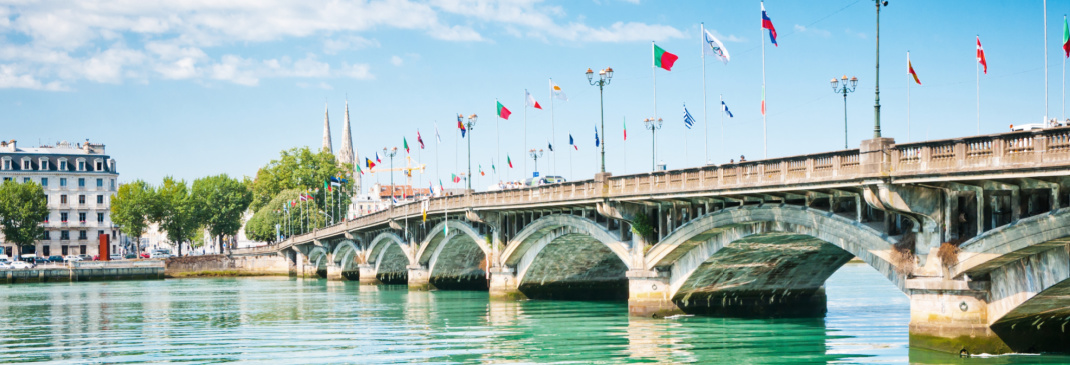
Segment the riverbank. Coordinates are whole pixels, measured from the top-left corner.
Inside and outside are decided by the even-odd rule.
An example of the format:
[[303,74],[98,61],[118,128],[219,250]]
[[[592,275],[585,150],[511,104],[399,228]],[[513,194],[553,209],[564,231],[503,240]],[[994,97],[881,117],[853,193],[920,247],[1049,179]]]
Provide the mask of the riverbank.
[[173,257],[163,261],[166,268],[164,274],[166,278],[225,277],[274,276],[291,276],[291,269],[289,263],[281,256],[264,256],[234,257],[223,255],[204,255],[198,256]]
[[27,283],[58,282],[102,281],[121,280],[159,280],[164,278],[165,267],[163,261],[113,262],[94,261],[76,263],[71,266],[57,267],[47,267],[28,269],[14,269],[0,270],[0,283],[8,284]]

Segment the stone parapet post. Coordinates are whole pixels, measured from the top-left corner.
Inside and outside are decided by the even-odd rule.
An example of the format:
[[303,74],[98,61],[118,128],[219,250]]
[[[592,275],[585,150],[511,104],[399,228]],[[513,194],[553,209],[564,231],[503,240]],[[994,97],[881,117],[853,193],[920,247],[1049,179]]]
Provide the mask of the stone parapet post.
[[359,272],[359,283],[363,285],[378,285],[382,284],[376,276],[376,269],[374,265],[368,264],[362,264],[358,266]]
[[631,270],[626,273],[629,283],[629,293],[628,306],[629,314],[635,316],[661,318],[671,315],[684,313],[672,300],[668,275],[663,275],[651,270]]
[[895,143],[894,139],[890,138],[874,138],[876,139],[862,140],[860,148],[860,158],[859,162],[860,168],[860,172],[864,175],[880,175],[887,172],[889,168],[890,153],[889,149],[893,147]]
[[410,291],[426,291],[434,288],[430,283],[430,273],[429,269],[421,265],[411,265],[407,267],[408,271],[408,286]]
[[968,282],[960,280],[934,279],[910,279],[906,284],[910,299],[911,317],[909,328],[909,344],[911,348],[920,348],[944,352],[976,354],[998,354],[1011,352],[1009,346],[992,331],[989,325],[988,291],[987,282]]

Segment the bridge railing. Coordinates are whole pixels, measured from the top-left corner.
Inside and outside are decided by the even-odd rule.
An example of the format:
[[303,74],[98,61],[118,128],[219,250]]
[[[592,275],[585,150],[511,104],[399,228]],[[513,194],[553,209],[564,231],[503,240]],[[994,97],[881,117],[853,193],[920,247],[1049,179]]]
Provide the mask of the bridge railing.
[[889,170],[893,175],[920,173],[940,173],[965,170],[975,171],[982,170],[1002,170],[1011,168],[1040,167],[1047,165],[1061,165],[1070,160],[1070,128],[1054,128],[1035,131],[1023,131],[981,136],[897,144],[892,152]]

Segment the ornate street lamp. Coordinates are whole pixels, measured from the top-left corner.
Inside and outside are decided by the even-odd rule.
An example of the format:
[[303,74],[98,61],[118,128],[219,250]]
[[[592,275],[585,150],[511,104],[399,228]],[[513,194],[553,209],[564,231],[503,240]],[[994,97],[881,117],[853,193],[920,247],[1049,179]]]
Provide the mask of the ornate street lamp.
[[392,149],[388,149],[384,146],[383,152],[390,160],[391,171],[390,172],[390,182],[391,204],[393,204],[395,192],[394,180],[393,179],[394,168],[393,163],[393,159],[397,153],[397,147],[393,147]]
[[[471,144],[472,136],[471,134],[476,124],[478,118],[476,114],[471,114],[467,119],[466,126],[469,134],[467,143],[468,145],[468,171],[467,176],[471,176]],[[471,179],[466,178],[467,187],[468,191],[472,189],[471,184]],[[464,119],[463,114],[458,113],[457,117],[459,123]]]
[[844,104],[845,139],[844,149],[848,149],[847,134],[847,130],[848,126],[847,121],[847,110],[846,97],[849,92],[854,92],[858,81],[857,77],[851,77],[849,80],[845,74],[842,78],[842,83],[838,80],[834,78],[831,81],[831,86],[834,92],[843,94]]
[[879,88],[879,15],[881,7],[888,5],[888,1],[879,0],[875,0],[876,6],[876,62],[875,66],[876,71],[875,86],[875,105],[874,134],[874,138],[881,138],[880,117]]
[[[538,170],[537,159],[543,155],[544,151],[541,149],[537,150],[533,148],[529,152],[530,156],[533,158],[535,165],[535,172],[539,171]],[[532,177],[535,177],[534,173]]]
[[594,74],[590,68],[585,72],[591,86],[598,86],[600,91],[601,117],[601,129],[599,133],[601,133],[603,138],[601,138],[601,172],[606,173],[605,164],[605,144],[606,142],[604,136],[604,94],[603,92],[604,86],[609,85],[613,74],[613,70],[610,66],[599,71],[599,79],[595,80],[593,76]]
[[652,171],[656,171],[655,165],[656,157],[656,149],[655,145],[656,137],[656,130],[660,130],[662,127],[663,121],[660,117],[655,120],[654,118],[646,118],[643,122],[646,129],[651,130],[652,134]]

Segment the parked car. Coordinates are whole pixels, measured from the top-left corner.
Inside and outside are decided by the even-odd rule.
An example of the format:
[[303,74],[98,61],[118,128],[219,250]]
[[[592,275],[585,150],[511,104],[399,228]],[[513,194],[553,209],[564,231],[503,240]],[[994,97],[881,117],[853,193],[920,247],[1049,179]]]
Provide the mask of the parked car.
[[128,253],[122,258],[127,259],[135,259],[138,257],[136,253]]
[[150,258],[150,255],[147,253],[141,253],[139,258],[146,259]]
[[114,261],[122,260],[123,258],[122,256],[118,255],[110,255],[109,258],[109,260]]
[[61,263],[65,261],[65,257],[58,255],[53,255],[48,257],[48,262],[57,263]]
[[63,256],[63,260],[67,262],[75,262],[84,260],[81,257],[77,255],[68,255],[64,257]]
[[0,269],[9,269],[10,267],[10,262],[9,262],[5,260],[0,260]]
[[48,257],[35,257],[34,260],[34,264],[47,264],[50,262]]
[[14,261],[16,262],[12,262],[11,267],[13,269],[29,269],[35,267],[36,265],[30,262],[24,261]]
[[166,250],[156,250],[151,253],[150,258],[155,259],[166,259],[172,257],[172,255]]
[[82,260],[83,261],[93,261],[98,259],[96,257],[85,254],[81,254],[83,255],[78,255]]

